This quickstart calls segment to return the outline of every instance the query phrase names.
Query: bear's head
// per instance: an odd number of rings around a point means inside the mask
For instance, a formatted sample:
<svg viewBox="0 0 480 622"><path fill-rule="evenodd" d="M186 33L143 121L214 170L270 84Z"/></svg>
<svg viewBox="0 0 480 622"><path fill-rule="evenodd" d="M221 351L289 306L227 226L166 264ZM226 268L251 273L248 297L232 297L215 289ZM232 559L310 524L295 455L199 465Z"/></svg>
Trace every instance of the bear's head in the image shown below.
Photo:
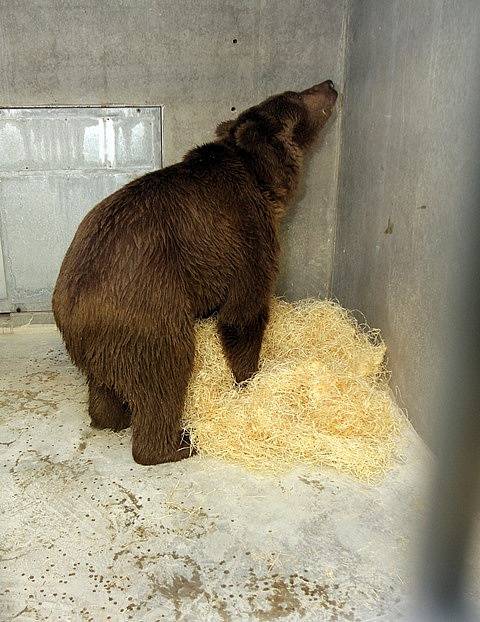
<svg viewBox="0 0 480 622"><path fill-rule="evenodd" d="M238 149L244 154L244 158L260 182L264 186L280 200L285 200L291 195L297 184L305 153L314 142L320 131L331 115L337 98L337 93L331 79L300 92L288 91L269 98L260 104L249 108L235 119L223 122L216 128L216 135L218 140Z"/></svg>

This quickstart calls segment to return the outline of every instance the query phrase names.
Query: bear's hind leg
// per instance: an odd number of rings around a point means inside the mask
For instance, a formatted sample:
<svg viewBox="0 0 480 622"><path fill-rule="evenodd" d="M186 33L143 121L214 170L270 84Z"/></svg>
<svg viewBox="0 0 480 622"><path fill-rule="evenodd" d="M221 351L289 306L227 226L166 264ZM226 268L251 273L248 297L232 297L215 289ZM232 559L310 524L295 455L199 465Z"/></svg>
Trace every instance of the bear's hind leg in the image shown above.
<svg viewBox="0 0 480 622"><path fill-rule="evenodd" d="M104 385L97 384L92 379L88 379L89 399L89 412L92 427L100 429L109 428L115 431L118 431L129 427L131 423L131 416L128 406L110 389Z"/></svg>
<svg viewBox="0 0 480 622"><path fill-rule="evenodd" d="M182 430L181 421L189 379L192 371L194 354L193 327L190 321L173 337L167 335L157 339L150 337L148 342L138 343L133 366L131 364L132 374L127 387L122 387L122 391L132 410L132 453L135 461L140 464L149 465L177 461L190 456L193 452L187 440L182 440Z"/></svg>

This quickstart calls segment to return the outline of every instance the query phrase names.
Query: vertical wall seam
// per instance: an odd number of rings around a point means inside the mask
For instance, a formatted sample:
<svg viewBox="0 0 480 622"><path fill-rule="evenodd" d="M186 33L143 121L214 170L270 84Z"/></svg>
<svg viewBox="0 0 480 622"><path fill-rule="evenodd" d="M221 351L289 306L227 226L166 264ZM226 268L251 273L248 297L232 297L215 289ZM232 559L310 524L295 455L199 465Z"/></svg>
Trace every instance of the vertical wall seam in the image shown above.
<svg viewBox="0 0 480 622"><path fill-rule="evenodd" d="M331 299L333 292L333 288L336 265L336 252L339 222L339 202L342 172L342 166L344 147L344 113L346 106L346 91L348 80L349 68L349 62L350 38L349 34L352 6L351 0L345 0L342 30L342 42L341 46L343 71L341 89L341 105L339 113L338 131L339 137L337 144L335 168L334 214L333 235L331 255L331 264L330 277L327 289L327 296Z"/></svg>

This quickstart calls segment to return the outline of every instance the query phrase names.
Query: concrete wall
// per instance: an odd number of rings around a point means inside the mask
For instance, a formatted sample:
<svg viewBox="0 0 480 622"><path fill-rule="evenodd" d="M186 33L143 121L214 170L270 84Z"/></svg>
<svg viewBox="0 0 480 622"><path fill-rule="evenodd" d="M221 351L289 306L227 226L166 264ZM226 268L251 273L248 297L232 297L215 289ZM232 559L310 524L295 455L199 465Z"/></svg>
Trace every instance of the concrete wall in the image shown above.
<svg viewBox="0 0 480 622"><path fill-rule="evenodd" d="M187 149L212 137L216 124L270 94L287 89L302 89L325 78L341 83L343 79L343 50L346 2L335 0L259 0L16 0L2 3L0 37L0 105L5 107L48 105L165 105L165 127L164 146L167 165L179 159ZM297 210L289 216L286 226L285 257L279 291L293 297L324 295L330 282L332 259L339 130L338 121L331 124L325 136L323 150L315 156L307 184L308 192Z"/></svg>
<svg viewBox="0 0 480 622"><path fill-rule="evenodd" d="M347 306L361 310L372 324L381 327L388 345L393 380L417 427L427 440L431 438L436 393L445 379L444 354L449 338L446 315L455 283L462 280L464 240L468 239L471 210L478 210L475 193L479 172L479 152L480 5L477 0L444 1L418 0L352 2L347 50L346 85L333 293Z"/></svg>

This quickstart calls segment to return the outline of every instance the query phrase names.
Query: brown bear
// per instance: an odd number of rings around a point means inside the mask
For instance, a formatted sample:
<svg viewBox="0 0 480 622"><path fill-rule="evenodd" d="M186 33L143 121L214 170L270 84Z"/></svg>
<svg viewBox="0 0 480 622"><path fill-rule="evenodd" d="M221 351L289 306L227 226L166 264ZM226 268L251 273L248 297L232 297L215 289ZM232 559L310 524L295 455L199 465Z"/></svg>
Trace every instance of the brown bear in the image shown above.
<svg viewBox="0 0 480 622"><path fill-rule="evenodd" d="M132 453L136 462L147 465L179 460L191 454L190 444L181 435L181 417L195 352L194 320L217 312L218 329L225 355L238 384L251 377L256 371L276 275L279 250L278 232L280 221L298 183L305 154L333 110L337 95L330 80L301 92L288 92L272 97L217 127L215 141L191 150L180 163L138 178L97 204L82 221L64 259L53 294L53 312L71 359L87 377L91 423L94 427L120 430L132 424Z"/></svg>

